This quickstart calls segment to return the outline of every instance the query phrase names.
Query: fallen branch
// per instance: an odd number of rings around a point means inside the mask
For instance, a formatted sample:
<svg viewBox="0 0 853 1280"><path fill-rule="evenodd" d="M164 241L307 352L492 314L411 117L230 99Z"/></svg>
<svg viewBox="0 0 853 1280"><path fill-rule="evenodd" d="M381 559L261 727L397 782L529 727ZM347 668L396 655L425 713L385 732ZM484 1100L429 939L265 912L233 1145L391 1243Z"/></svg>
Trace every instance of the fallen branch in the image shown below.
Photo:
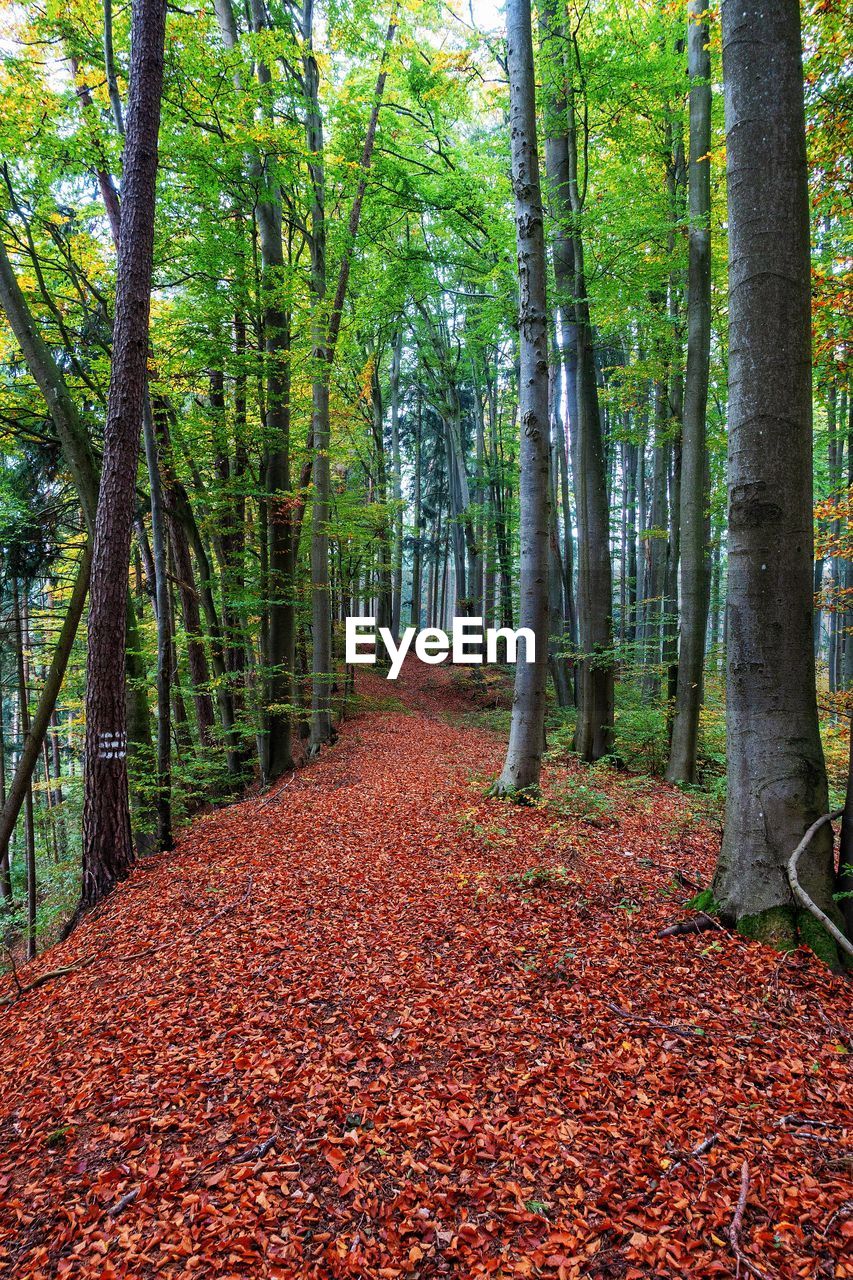
<svg viewBox="0 0 853 1280"><path fill-rule="evenodd" d="M109 1217L114 1218L120 1213L138 1197L141 1189L137 1187L126 1194L114 1205L107 1211Z"/></svg>
<svg viewBox="0 0 853 1280"><path fill-rule="evenodd" d="M265 808L266 806L279 800L284 792L291 786L297 775L295 767L293 772L289 778L280 785L276 786L268 795L260 798L256 801L258 808Z"/></svg>
<svg viewBox="0 0 853 1280"><path fill-rule="evenodd" d="M844 810L836 810L817 819L809 828L792 854L787 867L788 880L795 898L818 920L834 939L839 947L853 958L853 944L820 907L816 905L803 888L798 878L797 865L799 859L819 830L827 823L831 823L843 815Z"/></svg>
<svg viewBox="0 0 853 1280"><path fill-rule="evenodd" d="M742 1265L760 1280L764 1280L763 1273L744 1255L740 1242L740 1235L749 1191L750 1175L748 1160L744 1159L742 1167L740 1192L734 1216L728 1232L730 1244L738 1265L738 1276Z"/></svg>
<svg viewBox="0 0 853 1280"><path fill-rule="evenodd" d="M17 990L18 995L23 995L23 988L18 975L15 957L12 948L8 946L3 946L8 958L10 969L10 975Z"/></svg>
<svg viewBox="0 0 853 1280"><path fill-rule="evenodd" d="M13 963L12 968L12 975L17 991L0 999L0 1006L8 1005L16 1002L18 998L46 984L51 981L82 969L94 961L99 953L94 953L79 962L42 973L30 983L22 984Z"/></svg>
<svg viewBox="0 0 853 1280"><path fill-rule="evenodd" d="M676 1024L664 1023L649 1015L636 1014L613 1003L605 1000L606 1007L620 1017L628 1021L647 1024L663 1030L669 1031L684 1038L698 1037L704 1034L694 1028Z"/></svg>
<svg viewBox="0 0 853 1280"><path fill-rule="evenodd" d="M718 921L705 913L700 913L696 916L666 927L657 934L658 938L697 934L712 929L723 929Z"/></svg>

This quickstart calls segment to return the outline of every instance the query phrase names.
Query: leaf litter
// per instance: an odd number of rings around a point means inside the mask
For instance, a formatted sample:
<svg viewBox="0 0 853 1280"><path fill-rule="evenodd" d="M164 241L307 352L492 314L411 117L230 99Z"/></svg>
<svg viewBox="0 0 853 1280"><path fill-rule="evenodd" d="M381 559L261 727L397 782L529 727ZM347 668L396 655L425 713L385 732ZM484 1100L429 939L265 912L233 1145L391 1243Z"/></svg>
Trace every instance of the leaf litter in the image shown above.
<svg viewBox="0 0 853 1280"><path fill-rule="evenodd" d="M801 950L788 959L723 931L660 940L659 929L684 915L685 889L669 868L706 883L713 868L715 836L689 818L687 797L648 780L639 790L613 771L595 781L612 799L614 821L600 826L556 816L546 797L580 766L549 765L543 804L521 807L485 797L483 783L499 771L504 747L494 734L458 723L471 701L451 674L414 663L394 688L394 711L366 710L345 723L340 743L274 791L199 818L174 850L140 867L70 939L20 972L26 986L42 971L87 964L18 995L0 1013L0 1271L28 1277L314 1277L556 1277L560 1280L753 1274L783 1277L852 1277L853 1202L847 984ZM380 705L380 681L368 673L359 684Z"/></svg>

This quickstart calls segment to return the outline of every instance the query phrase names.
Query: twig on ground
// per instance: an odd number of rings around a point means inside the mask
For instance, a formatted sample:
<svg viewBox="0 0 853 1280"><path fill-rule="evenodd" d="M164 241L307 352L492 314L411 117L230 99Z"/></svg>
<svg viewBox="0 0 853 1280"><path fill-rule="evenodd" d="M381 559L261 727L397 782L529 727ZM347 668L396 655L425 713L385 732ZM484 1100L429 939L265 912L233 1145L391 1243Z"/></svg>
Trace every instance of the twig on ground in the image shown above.
<svg viewBox="0 0 853 1280"><path fill-rule="evenodd" d="M844 1130L845 1126L838 1124L818 1119L812 1119L792 1113L780 1118L776 1123L779 1126L793 1125L797 1127L818 1128L838 1130Z"/></svg>
<svg viewBox="0 0 853 1280"><path fill-rule="evenodd" d="M697 892L701 891L703 885L692 878L679 868L659 863L647 857L637 859L638 865L652 868L667 872L683 887L692 889Z"/></svg>
<svg viewBox="0 0 853 1280"><path fill-rule="evenodd" d="M3 947L8 957L10 969L10 975L17 990L18 995L22 995L24 990L18 976L16 962L13 949L7 945Z"/></svg>
<svg viewBox="0 0 853 1280"><path fill-rule="evenodd" d="M741 1172L741 1183L740 1192L734 1216L728 1232L729 1241L737 1262L737 1272L739 1276L741 1264L760 1280L764 1280L763 1273L744 1255L740 1242L740 1235L749 1191L750 1175L748 1160L744 1159Z"/></svg>
<svg viewBox="0 0 853 1280"><path fill-rule="evenodd" d="M295 768L292 775L283 783L275 788L267 795L261 798L257 802L258 808L263 808L279 799L284 791L293 783L297 775Z"/></svg>
<svg viewBox="0 0 853 1280"><path fill-rule="evenodd" d="M680 1167L687 1163L691 1160L699 1158L710 1151L717 1143L720 1138L720 1134L715 1132L698 1144L689 1152L674 1162L665 1172L664 1177L669 1177Z"/></svg>
<svg viewBox="0 0 853 1280"><path fill-rule="evenodd" d="M778 997L779 989L779 980L782 970L786 964L791 958L796 956L797 952L794 950L784 952L777 963L769 985L771 986L774 996Z"/></svg>
<svg viewBox="0 0 853 1280"><path fill-rule="evenodd" d="M822 1007L818 1004L818 1013L822 1021L832 1035L836 1037L849 1051L853 1051L853 1035L845 1029L832 1022L825 1013Z"/></svg>
<svg viewBox="0 0 853 1280"><path fill-rule="evenodd" d="M609 1001L604 1001L606 1007L620 1017L628 1021L644 1023L680 1036L684 1038L699 1037L704 1033L692 1027L688 1027L678 1024L671 1024L660 1021L652 1016L635 1013Z"/></svg>
<svg viewBox="0 0 853 1280"><path fill-rule="evenodd" d="M788 880L795 898L818 920L834 939L839 947L849 955L853 957L853 944L828 916L809 896L800 883L797 871L797 864L801 856L821 827L838 819L843 814L844 810L838 810L823 815L810 826L789 859L787 867Z"/></svg>
<svg viewBox="0 0 853 1280"><path fill-rule="evenodd" d="M831 1226L837 1218L848 1215L853 1212L853 1200L848 1200L841 1204L837 1210L832 1214L822 1232L823 1237L826 1237Z"/></svg>
<svg viewBox="0 0 853 1280"><path fill-rule="evenodd" d="M251 894L254 879L248 875L244 893L241 897L227 904L197 928L185 936L188 940L194 939L219 920L247 902ZM162 943L154 945L141 951L119 958L124 963L141 959L157 953L173 945L179 940L178 936L173 936Z"/></svg>
<svg viewBox="0 0 853 1280"><path fill-rule="evenodd" d="M110 1208L107 1212L109 1217L113 1218L117 1216L139 1196L141 1188L136 1187L125 1195Z"/></svg>
<svg viewBox="0 0 853 1280"><path fill-rule="evenodd" d="M234 1163L249 1163L263 1158L271 1150L275 1148L277 1141L277 1136L274 1134L265 1141L250 1148L234 1158Z"/></svg>

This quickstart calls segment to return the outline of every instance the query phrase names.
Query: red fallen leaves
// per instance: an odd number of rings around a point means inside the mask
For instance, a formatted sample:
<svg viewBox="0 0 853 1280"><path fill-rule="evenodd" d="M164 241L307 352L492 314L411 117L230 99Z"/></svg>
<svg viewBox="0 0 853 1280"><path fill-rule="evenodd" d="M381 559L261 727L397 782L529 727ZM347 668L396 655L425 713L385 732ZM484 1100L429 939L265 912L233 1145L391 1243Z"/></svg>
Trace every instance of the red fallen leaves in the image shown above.
<svg viewBox="0 0 853 1280"><path fill-rule="evenodd" d="M465 701L448 674L414 664L394 689L411 714L365 715L345 725L340 743L271 797L236 805L196 822L175 852L135 875L58 952L35 963L34 973L99 952L94 964L27 995L0 1014L0 1270L26 1277L271 1277L583 1277L733 1276L728 1234L745 1157L752 1176L740 1243L766 1277L851 1277L850 1090L844 1025L850 990L803 952L788 960L723 933L660 941L656 931L680 913L681 892L643 858L707 877L713 855L710 836L685 825L675 852L666 847L685 812L686 800L661 784L634 789L618 776L603 782L616 802L618 825L601 828L486 799L469 775L495 776L503 746L488 734L454 727L443 718ZM526 884L517 873L556 866L564 870ZM688 1154L714 1132L720 1140L699 1160Z"/></svg>

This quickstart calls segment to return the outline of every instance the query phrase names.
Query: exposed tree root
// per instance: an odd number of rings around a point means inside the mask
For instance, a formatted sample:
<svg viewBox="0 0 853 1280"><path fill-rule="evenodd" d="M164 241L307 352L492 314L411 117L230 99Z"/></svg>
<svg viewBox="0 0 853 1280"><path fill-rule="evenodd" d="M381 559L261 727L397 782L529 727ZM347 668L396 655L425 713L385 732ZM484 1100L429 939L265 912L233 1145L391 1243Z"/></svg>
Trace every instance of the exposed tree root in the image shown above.
<svg viewBox="0 0 853 1280"><path fill-rule="evenodd" d="M799 903L812 914L833 938L838 946L853 958L853 944L820 907L815 904L800 884L797 871L797 863L815 835L827 823L831 823L843 815L844 810L837 810L831 813L823 815L810 826L789 859L787 873L792 892Z"/></svg>

